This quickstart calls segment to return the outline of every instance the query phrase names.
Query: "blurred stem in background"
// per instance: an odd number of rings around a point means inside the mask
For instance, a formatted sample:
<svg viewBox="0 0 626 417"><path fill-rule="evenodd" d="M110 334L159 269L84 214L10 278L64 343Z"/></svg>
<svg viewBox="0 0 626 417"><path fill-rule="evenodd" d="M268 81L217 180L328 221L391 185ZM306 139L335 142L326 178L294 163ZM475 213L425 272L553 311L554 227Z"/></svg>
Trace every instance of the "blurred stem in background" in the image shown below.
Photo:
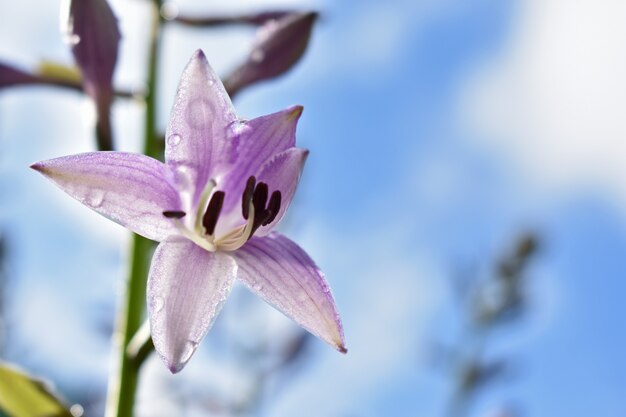
<svg viewBox="0 0 626 417"><path fill-rule="evenodd" d="M530 261L537 250L538 242L537 237L530 232L519 236L511 251L503 256L496 264L496 270L485 279L474 279L465 283L460 290L463 318L469 318L461 325L461 335L457 345L447 350L454 366L455 377L453 391L446 415L450 417L461 417L468 416L480 389L502 376L508 369L510 362L503 358L485 359L493 331L498 327L515 325L526 311L527 268ZM503 410L502 415L513 416L513 410Z"/></svg>
<svg viewBox="0 0 626 417"><path fill-rule="evenodd" d="M151 257L155 244L151 241L138 235L134 234L132 240L129 259L130 265L129 276L125 290L125 296L120 311L113 338L115 347L119 353L120 364L118 373L112 372L109 381L105 417L132 417L135 397L140 366L145 356L133 357L127 354L127 348L134 335L140 328L144 319L144 308L146 296L146 283ZM162 18L160 14L161 0L154 0L152 7L152 24L150 34L149 59L147 81L145 123L144 154L161 160L161 148L156 130L156 118L157 74L159 56Z"/></svg>
<svg viewBox="0 0 626 417"><path fill-rule="evenodd" d="M6 237L2 234L0 234L0 358L4 358L7 336L7 323L5 317L7 307L6 304L7 301L6 292L8 278L6 269L7 249Z"/></svg>

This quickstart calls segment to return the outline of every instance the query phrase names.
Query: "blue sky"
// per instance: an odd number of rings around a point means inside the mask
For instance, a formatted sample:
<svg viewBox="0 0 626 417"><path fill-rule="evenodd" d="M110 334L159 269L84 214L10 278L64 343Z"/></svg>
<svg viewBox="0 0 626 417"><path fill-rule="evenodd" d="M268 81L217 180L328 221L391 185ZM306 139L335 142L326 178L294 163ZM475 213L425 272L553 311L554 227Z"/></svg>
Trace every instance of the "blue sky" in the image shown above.
<svg viewBox="0 0 626 417"><path fill-rule="evenodd" d="M429 363L428 352L434 338L448 337L453 329L445 318L452 301L448 286L459 265L472 264L484 271L519 232L531 227L541 235L543 247L531 270L529 313L519 326L495 335L491 353L514 358L515 377L487 390L475 405L474 416L488 416L502 404L515 404L528 415L623 416L626 410L622 388L626 382L623 292L626 267L626 185L623 105L626 95L623 23L626 9L619 1L518 0L347 2L246 0L238 8L262 8L264 4L319 8L324 13L305 59L287 77L248 89L234 103L241 117L253 117L299 103L306 107L298 131L299 144L312 150L295 204L282 230L301 244L326 272L342 314L350 353L344 357L315 341L310 362L265 408L265 416L440 416L450 393L447 378ZM124 270L126 232L69 199L26 168L33 161L92 149L89 102L75 94L43 89L3 91L0 97L1 223L11 243L9 317L11 330L6 358L53 379L66 391L79 390L86 383L103 390L110 360L108 337ZM174 401L187 401L189 416L203 413L193 399L208 392L246 391L246 372L222 351L227 337L250 328L239 322L243 292L231 300L198 354L182 374L171 378L157 360L148 362L139 398L140 415L171 415ZM58 31L57 4L4 3L0 4L0 58L28 67L42 58L72 62ZM202 47L219 73L226 73L247 51L252 30L242 28L202 31L173 27L165 32L160 114L164 127L179 74L194 49ZM115 82L125 87L141 84L145 57L135 51L145 45L145 5L121 0L113 2L125 36ZM139 149L141 106L121 101L113 110L121 148ZM272 337L295 330L287 320L260 303L253 306L261 317L254 337ZM180 11L233 10L229 4L180 1Z"/></svg>

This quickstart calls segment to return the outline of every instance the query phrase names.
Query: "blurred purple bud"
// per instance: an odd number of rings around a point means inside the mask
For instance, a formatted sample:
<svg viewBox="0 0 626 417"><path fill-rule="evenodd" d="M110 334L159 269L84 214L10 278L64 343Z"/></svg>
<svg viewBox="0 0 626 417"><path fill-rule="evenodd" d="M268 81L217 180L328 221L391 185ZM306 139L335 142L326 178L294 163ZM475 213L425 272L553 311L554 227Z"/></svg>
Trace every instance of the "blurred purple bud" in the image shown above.
<svg viewBox="0 0 626 417"><path fill-rule="evenodd" d="M81 71L83 78L83 87L96 103L97 118L96 133L99 150L111 150L113 146L112 133L110 123L110 108L113 94L112 79L117 59L120 36L116 18L105 0L66 0L70 4L66 4L62 16L62 23L67 42L71 45L73 55Z"/></svg>
<svg viewBox="0 0 626 417"><path fill-rule="evenodd" d="M40 78L36 76L23 71L6 64L0 62L0 89L6 87L21 85L36 84L41 83Z"/></svg>
<svg viewBox="0 0 626 417"><path fill-rule="evenodd" d="M66 0L65 9L62 16L62 23L67 42L71 45L72 52L83 76L84 87L87 93L96 99L101 94L110 95L112 90L112 78L117 59L120 36L116 18L105 0Z"/></svg>
<svg viewBox="0 0 626 417"><path fill-rule="evenodd" d="M272 20L259 28L255 43L246 61L231 74L225 81L225 86L231 97L241 89L258 81L269 79L282 74L294 66L303 55L308 45L313 25L319 14L313 12L307 13L294 13L277 20Z"/></svg>

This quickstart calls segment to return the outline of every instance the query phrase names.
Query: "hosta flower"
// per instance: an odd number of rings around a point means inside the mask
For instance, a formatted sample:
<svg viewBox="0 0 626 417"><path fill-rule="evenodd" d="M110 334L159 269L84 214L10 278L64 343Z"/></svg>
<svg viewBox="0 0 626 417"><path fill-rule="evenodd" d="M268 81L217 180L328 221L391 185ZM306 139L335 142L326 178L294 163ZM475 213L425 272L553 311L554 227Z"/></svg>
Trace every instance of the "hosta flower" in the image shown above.
<svg viewBox="0 0 626 417"><path fill-rule="evenodd" d="M95 152L64 157L36 163L32 167L46 176L68 194L96 211L141 235L160 242L152 260L147 289L149 319L155 348L173 373L183 368L210 327L237 278L254 292L312 333L345 353L342 326L328 285L323 274L304 251L287 237L272 231L283 216L293 197L308 151L295 147L295 129L302 110L299 106L248 121L238 120L221 82L214 73L202 52L198 50L189 62L180 82L166 135L165 164L141 154L117 152Z"/></svg>

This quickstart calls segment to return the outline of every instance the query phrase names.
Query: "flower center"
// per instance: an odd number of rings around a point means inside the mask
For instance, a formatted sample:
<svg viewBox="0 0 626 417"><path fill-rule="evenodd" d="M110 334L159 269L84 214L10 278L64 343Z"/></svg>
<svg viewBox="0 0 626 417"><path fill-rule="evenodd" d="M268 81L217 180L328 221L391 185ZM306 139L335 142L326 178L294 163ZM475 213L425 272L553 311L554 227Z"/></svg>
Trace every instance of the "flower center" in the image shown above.
<svg viewBox="0 0 626 417"><path fill-rule="evenodd" d="M169 210L163 212L164 217L172 219L177 225L183 236L209 251L213 252L218 250L229 251L237 250L250 239L259 227L267 225L274 221L280 210L282 197L281 192L275 189L270 196L268 185L262 181L257 184L255 176L250 176L247 181L242 196L242 216L247 222L231 230L219 237L215 236L216 227L221 213L225 197L225 191L213 191L217 185L213 179L209 181L201 194L192 227L190 228L188 223L184 224L182 220L186 215L185 211Z"/></svg>

